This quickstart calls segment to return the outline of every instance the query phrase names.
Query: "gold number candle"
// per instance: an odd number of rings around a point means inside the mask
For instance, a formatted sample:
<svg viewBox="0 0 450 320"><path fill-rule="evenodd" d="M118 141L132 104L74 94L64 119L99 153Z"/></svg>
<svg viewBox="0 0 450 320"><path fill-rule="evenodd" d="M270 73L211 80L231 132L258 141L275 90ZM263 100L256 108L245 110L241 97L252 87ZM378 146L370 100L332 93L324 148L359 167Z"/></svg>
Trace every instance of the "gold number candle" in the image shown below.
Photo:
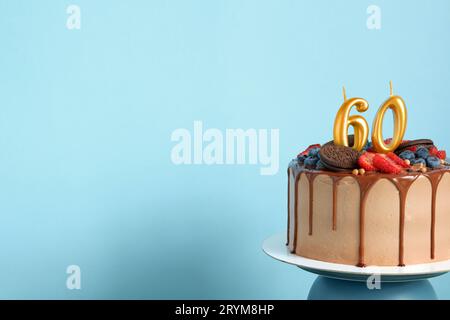
<svg viewBox="0 0 450 320"><path fill-rule="evenodd" d="M372 136L372 140L373 146L378 153L386 153L394 151L401 143L405 133L407 124L407 110L403 99L399 96L393 96L392 82L390 82L390 97L382 104L377 113L373 123ZM392 141L388 144L385 143L383 137L383 122L385 114L388 109L392 109L394 116L394 131Z"/></svg>
<svg viewBox="0 0 450 320"><path fill-rule="evenodd" d="M366 120L361 115L354 115L350 116L350 112L353 106L355 107L358 112L364 112L368 110L369 106L368 102L362 98L354 98L346 99L345 88L343 89L344 97L344 101L337 113L334 124L333 136L335 145L349 146L348 137L348 129L351 125L354 129L354 141L353 148L359 151L363 149L367 141L369 133L369 126Z"/></svg>

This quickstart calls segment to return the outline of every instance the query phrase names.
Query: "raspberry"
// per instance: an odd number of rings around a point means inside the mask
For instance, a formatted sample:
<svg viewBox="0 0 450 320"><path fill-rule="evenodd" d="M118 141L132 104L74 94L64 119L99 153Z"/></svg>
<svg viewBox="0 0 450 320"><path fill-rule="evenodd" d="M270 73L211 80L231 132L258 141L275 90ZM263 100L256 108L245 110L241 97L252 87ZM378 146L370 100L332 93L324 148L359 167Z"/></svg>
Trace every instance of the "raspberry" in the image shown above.
<svg viewBox="0 0 450 320"><path fill-rule="evenodd" d="M376 154L373 159L373 165L380 171L384 173L394 174L398 174L402 171L402 167L401 166L397 164L386 155L384 154Z"/></svg>
<svg viewBox="0 0 450 320"><path fill-rule="evenodd" d="M429 151L430 155L435 156L437 155L438 151L438 150L435 146L431 146L429 149Z"/></svg>
<svg viewBox="0 0 450 320"><path fill-rule="evenodd" d="M413 152L416 152L418 148L417 146L413 146L406 149Z"/></svg>
<svg viewBox="0 0 450 320"><path fill-rule="evenodd" d="M321 145L319 144L312 144L314 145L310 145L307 149L297 155L300 156L308 156L308 154L311 149L320 148L321 148Z"/></svg>
<svg viewBox="0 0 450 320"><path fill-rule="evenodd" d="M365 152L360 156L358 160L358 164L359 166L367 171L376 171L377 169L373 164L373 159L375 155L374 153L370 152Z"/></svg>
<svg viewBox="0 0 450 320"><path fill-rule="evenodd" d="M442 160L446 160L446 151L442 150L439 150L436 155L436 157L437 157Z"/></svg>
<svg viewBox="0 0 450 320"><path fill-rule="evenodd" d="M388 145L392 142L392 138L388 138L384 140L384 142L387 146Z"/></svg>
<svg viewBox="0 0 450 320"><path fill-rule="evenodd" d="M396 153L391 152L387 154L387 157L397 164L404 168L409 168L410 166L404 162L406 161L404 160L395 154Z"/></svg>

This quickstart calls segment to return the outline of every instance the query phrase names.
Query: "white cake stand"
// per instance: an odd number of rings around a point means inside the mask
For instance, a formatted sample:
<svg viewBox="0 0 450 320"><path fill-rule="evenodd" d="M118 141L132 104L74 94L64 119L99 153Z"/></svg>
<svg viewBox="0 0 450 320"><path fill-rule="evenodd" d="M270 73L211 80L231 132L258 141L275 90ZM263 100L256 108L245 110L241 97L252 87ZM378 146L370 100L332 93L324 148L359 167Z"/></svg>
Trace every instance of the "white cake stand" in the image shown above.
<svg viewBox="0 0 450 320"><path fill-rule="evenodd" d="M375 274L380 276L379 280L383 282L401 282L422 280L442 275L450 271L450 260L424 264L408 265L403 267L371 266L362 268L354 266L320 261L301 257L290 253L286 245L286 233L280 233L270 237L263 242L263 249L266 254L277 260L290 264L295 265L304 270L329 278L354 281L367 281L369 277Z"/></svg>

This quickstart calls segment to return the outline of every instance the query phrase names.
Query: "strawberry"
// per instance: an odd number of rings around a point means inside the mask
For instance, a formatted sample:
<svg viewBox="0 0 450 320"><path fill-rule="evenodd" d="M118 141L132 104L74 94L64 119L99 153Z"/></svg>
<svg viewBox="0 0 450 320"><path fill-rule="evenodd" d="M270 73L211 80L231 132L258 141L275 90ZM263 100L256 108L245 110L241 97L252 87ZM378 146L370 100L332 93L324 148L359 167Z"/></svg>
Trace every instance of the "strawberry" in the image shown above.
<svg viewBox="0 0 450 320"><path fill-rule="evenodd" d="M438 151L438 150L435 146L431 146L428 150L429 150L430 155L435 156L437 155Z"/></svg>
<svg viewBox="0 0 450 320"><path fill-rule="evenodd" d="M358 164L359 166L367 171L376 171L377 169L373 164L373 159L375 155L374 153L370 152L365 152L360 156L358 160Z"/></svg>
<svg viewBox="0 0 450 320"><path fill-rule="evenodd" d="M321 145L319 144L312 144L314 145L310 145L307 149L302 152L297 155L299 156L307 156L310 150L316 148L321 148Z"/></svg>
<svg viewBox="0 0 450 320"><path fill-rule="evenodd" d="M398 174L402 171L402 167L401 166L397 164L386 155L384 154L375 154L374 158L373 159L373 165L380 171L384 173L394 174Z"/></svg>
<svg viewBox="0 0 450 320"><path fill-rule="evenodd" d="M446 151L442 150L439 150L436 155L436 157L440 158L438 159L446 160Z"/></svg>
<svg viewBox="0 0 450 320"><path fill-rule="evenodd" d="M388 158L398 165L404 168L408 168L411 166L407 164L406 165L405 161L394 153L393 152L389 152L391 153L386 154Z"/></svg>

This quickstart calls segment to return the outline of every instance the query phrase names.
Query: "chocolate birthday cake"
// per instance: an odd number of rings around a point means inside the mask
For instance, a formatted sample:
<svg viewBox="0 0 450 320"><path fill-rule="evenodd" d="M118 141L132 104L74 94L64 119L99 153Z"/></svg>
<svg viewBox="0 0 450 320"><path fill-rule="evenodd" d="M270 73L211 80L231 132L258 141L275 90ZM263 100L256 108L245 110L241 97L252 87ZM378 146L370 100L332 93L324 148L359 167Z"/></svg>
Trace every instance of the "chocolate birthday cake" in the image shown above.
<svg viewBox="0 0 450 320"><path fill-rule="evenodd" d="M333 141L312 145L302 152L288 165L288 221L287 246L292 253L311 259L363 267L368 265L397 266L435 262L450 259L450 165L446 160L446 152L437 148L431 139L403 140L406 123L406 110L402 98L392 96L381 106L376 122L382 120L387 109L393 109L395 125L393 139L380 140L381 126L373 125L372 142L368 141L367 125L359 126L353 122L338 124L343 119L349 119L349 111L354 106L362 113L369 107L362 108L355 99L345 100L336 118ZM355 135L347 135L347 130L350 125L354 126Z"/></svg>

